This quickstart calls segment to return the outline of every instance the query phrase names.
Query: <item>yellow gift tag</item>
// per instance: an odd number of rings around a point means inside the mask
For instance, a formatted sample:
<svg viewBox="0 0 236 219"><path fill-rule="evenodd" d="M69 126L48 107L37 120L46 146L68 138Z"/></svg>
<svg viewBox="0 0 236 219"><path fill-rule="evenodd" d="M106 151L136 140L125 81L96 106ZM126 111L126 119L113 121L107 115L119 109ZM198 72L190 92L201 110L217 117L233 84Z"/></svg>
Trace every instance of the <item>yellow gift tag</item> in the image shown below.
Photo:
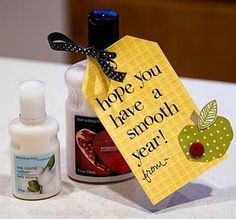
<svg viewBox="0 0 236 219"><path fill-rule="evenodd" d="M123 83L117 82L106 77L96 59L90 59L87 67L85 79L83 86L83 92L95 112L112 138L121 153L152 203L155 204L169 195L223 159L223 157L209 162L194 162L196 157L191 158L189 147L193 142L180 146L180 141L187 142L188 138L192 139L192 136L184 135L178 139L180 133L189 131L184 129L188 124L190 128L195 126L190 118L193 111L199 112L193 101L182 85L178 77L163 53L157 43L129 36L126 36L107 49L116 52L117 56L115 60L119 71L128 72ZM196 143L200 143L199 139L195 139ZM195 148L198 153L201 148ZM201 156L204 156L203 151Z"/></svg>

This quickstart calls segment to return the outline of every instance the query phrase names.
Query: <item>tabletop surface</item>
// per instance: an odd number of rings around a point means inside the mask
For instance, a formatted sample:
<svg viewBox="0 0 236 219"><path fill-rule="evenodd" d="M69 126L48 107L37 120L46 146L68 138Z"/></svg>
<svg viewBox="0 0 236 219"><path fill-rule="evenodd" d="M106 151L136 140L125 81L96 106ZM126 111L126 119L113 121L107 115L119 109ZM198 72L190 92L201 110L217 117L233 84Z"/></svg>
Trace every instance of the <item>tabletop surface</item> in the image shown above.
<svg viewBox="0 0 236 219"><path fill-rule="evenodd" d="M64 82L64 73L69 65L6 58L0 57L0 98L1 102L0 113L0 212L0 218L122 218L180 218L236 218L236 145L234 140L228 152L228 158L218 165L191 182L158 204L153 206L148 199L137 182L135 178L123 182L110 184L96 185L92 184L80 183L70 180L66 174L65 138L64 103L67 95L67 91ZM59 137L61 145L62 189L58 196L49 199L38 201L25 201L14 198L11 193L10 160L8 126L9 122L18 116L19 110L16 85L21 81L26 80L35 80L35 79L44 81L47 85L46 94L46 105L47 113L58 120L60 127ZM193 99L201 109L210 100L216 99L219 107L219 115L223 115L230 120L234 130L236 125L236 104L235 100L236 90L236 84L193 79L182 78L181 80Z"/></svg>

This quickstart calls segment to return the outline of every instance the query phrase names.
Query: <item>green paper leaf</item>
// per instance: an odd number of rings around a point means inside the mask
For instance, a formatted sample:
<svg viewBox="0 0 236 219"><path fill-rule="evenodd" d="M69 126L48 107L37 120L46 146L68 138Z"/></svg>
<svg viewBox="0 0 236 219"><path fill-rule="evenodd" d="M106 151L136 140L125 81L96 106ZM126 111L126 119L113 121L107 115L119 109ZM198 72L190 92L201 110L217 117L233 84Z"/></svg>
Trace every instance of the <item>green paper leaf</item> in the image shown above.
<svg viewBox="0 0 236 219"><path fill-rule="evenodd" d="M198 126L199 130L202 130L207 128L211 126L215 121L217 117L217 103L215 99L204 106L199 115L198 120Z"/></svg>
<svg viewBox="0 0 236 219"><path fill-rule="evenodd" d="M40 191L40 185L39 185L37 180L31 180L33 181L29 181L28 184L29 185L28 190L32 192L36 192Z"/></svg>
<svg viewBox="0 0 236 219"><path fill-rule="evenodd" d="M55 161L55 157L56 156L52 155L47 164L45 167L45 170L48 166L49 169L52 169L53 165L54 167Z"/></svg>

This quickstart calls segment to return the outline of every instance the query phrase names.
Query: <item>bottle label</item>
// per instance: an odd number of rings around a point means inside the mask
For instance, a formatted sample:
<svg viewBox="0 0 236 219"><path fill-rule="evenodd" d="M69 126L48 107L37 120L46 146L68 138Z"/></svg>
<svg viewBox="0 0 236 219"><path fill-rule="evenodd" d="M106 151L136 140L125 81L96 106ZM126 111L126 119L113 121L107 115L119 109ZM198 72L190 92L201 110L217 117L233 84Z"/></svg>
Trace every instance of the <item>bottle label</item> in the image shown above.
<svg viewBox="0 0 236 219"><path fill-rule="evenodd" d="M123 174L130 172L130 169L112 140L106 131L104 127L98 118L78 116L76 114L75 119L75 160L76 174L80 175L89 176L103 177L110 176L115 176Z"/></svg>
<svg viewBox="0 0 236 219"><path fill-rule="evenodd" d="M38 194L43 194L56 192L58 180L56 180L56 168L55 157L54 153L49 153L44 155L36 156L28 156L14 155L15 178L15 188L17 193L29 193L33 195Z"/></svg>

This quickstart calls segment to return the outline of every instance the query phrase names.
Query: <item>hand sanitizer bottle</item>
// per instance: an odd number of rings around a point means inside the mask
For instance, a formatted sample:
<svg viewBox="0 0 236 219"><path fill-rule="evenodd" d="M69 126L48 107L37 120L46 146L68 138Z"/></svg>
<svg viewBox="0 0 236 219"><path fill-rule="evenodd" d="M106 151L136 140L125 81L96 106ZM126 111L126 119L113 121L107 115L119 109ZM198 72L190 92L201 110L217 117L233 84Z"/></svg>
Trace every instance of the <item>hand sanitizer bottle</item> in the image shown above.
<svg viewBox="0 0 236 219"><path fill-rule="evenodd" d="M42 81L25 81L19 84L20 116L11 122L9 126L9 133L11 137L11 142L10 146L11 150L11 165L12 187L12 192L15 197L30 200L35 200L47 198L56 195L60 190L61 185L60 180L60 148L57 136L59 127L57 121L53 118L45 114L45 99L44 95L45 85Z"/></svg>
<svg viewBox="0 0 236 219"><path fill-rule="evenodd" d="M67 159L67 170L69 177L75 180L86 182L98 183L113 182L127 179L133 176L128 165L125 161L110 137L83 95L81 90L85 72L87 61L85 60L72 65L65 74L65 80L69 93L66 102L66 115ZM112 10L95 10L90 12L88 18L89 42L89 46L93 46L97 49L104 49L119 39L119 16L117 12Z"/></svg>

